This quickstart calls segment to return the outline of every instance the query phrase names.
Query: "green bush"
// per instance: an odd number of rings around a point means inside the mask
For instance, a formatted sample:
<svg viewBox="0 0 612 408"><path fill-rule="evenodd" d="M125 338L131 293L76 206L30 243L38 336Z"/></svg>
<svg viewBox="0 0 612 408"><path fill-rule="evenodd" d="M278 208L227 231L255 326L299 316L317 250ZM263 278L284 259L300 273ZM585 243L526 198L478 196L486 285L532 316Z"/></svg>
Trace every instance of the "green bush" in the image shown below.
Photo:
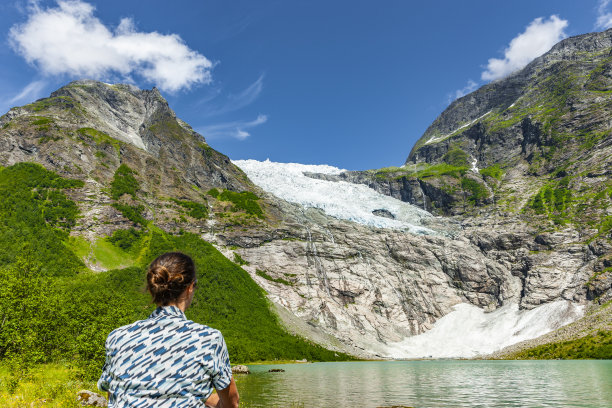
<svg viewBox="0 0 612 408"><path fill-rule="evenodd" d="M134 228L130 228L126 230L116 230L108 239L109 242L125 251L129 251L137 245L139 240L143 236L143 232Z"/></svg>
<svg viewBox="0 0 612 408"><path fill-rule="evenodd" d="M461 178L461 186L464 191L467 195L467 199L470 203L475 204L480 203L489 196L488 190L480 183L472 179L466 178Z"/></svg>
<svg viewBox="0 0 612 408"><path fill-rule="evenodd" d="M78 208L74 202L68 199L62 190L72 188L80 188L85 184L81 181L65 179L35 163L20 163L0 170L0 266L12 264L21 256L29 256L33 263L40 264L44 275L73 275L84 268L82 263L63 243L71 228L75 225L78 214Z"/></svg>
<svg viewBox="0 0 612 408"><path fill-rule="evenodd" d="M147 226L147 220L141 215L144 210L144 206L140 205L134 206L117 203L113 203L112 206L120 212L121 212L124 217L136 224L139 224L143 226Z"/></svg>
<svg viewBox="0 0 612 408"><path fill-rule="evenodd" d="M217 198L220 194L219 190L215 188L211 188L207 193L209 195L215 198Z"/></svg>
<svg viewBox="0 0 612 408"><path fill-rule="evenodd" d="M140 187L138 182L133 175L134 171L124 164L121 164L115 172L113 180L111 183L111 196L114 200L118 200L122 195L127 194L131 195L136 200L136 194Z"/></svg>
<svg viewBox="0 0 612 408"><path fill-rule="evenodd" d="M454 148L446 153L443 157L442 160L446 163L452 166L457 167L466 167L469 165L468 160L468 154L462 150L458 148Z"/></svg>
<svg viewBox="0 0 612 408"><path fill-rule="evenodd" d="M262 209L256 201L260 198L252 192L246 191L239 193L227 190L225 190L219 194L217 198L222 201L231 202L233 205L233 211L238 211L243 210L248 214L253 215L260 218L264 218Z"/></svg>
<svg viewBox="0 0 612 408"><path fill-rule="evenodd" d="M488 168L480 169L479 171L481 175L491 177L500 180L502 179L504 172L500 167L499 164L495 164L495 165L487 167Z"/></svg>
<svg viewBox="0 0 612 408"><path fill-rule="evenodd" d="M175 199L173 198L170 200L184 208L189 209L188 215L196 219L202 219L207 218L208 214L208 207L204 204L199 203L191 201L181 200Z"/></svg>
<svg viewBox="0 0 612 408"><path fill-rule="evenodd" d="M82 182L64 179L38 165L23 163L0 170L0 288L0 360L9 365L67 362L77 370L82 378L95 379L99 376L104 359L104 343L107 336L115 328L147 317L155 309L145 288L146 267L154 258L167 251L181 251L191 255L196 264L200 285L187 316L197 322L208 325L223 331L233 363L272 359L346 360L348 356L330 351L286 332L270 309L264 292L243 269L226 258L210 244L191 233L172 236L151 225L145 233L133 229L115 232L108 241L137 255L137 266L100 273L89 272L64 241L76 216L76 205L62 194L61 189L82 186ZM50 203L61 203L56 212L48 210L55 208Z"/></svg>

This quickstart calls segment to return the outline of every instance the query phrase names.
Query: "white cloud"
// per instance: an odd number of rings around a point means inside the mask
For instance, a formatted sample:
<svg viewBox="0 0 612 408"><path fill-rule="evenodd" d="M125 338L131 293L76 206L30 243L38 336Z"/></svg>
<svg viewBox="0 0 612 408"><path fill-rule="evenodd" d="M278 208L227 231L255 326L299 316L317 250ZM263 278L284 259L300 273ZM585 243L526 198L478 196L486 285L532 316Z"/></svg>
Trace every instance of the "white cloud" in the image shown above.
<svg viewBox="0 0 612 408"><path fill-rule="evenodd" d="M211 79L210 70L213 64L204 56L190 49L177 34L166 35L155 32L146 33L136 31L133 21L127 18L122 19L118 27L113 32L94 15L95 7L80 0L60 0L54 8L41 9L35 2L30 9L28 19L25 23L11 27L9 35L12 47L30 63L36 66L45 75L67 75L100 79L118 76L126 79L135 74L156 85L163 90L172 92L187 88L199 83L208 83Z"/></svg>
<svg viewBox="0 0 612 408"><path fill-rule="evenodd" d="M464 88L457 90L452 94L448 95L448 100L447 102L449 103L470 93L477 89L478 85L478 83L470 79Z"/></svg>
<svg viewBox="0 0 612 408"><path fill-rule="evenodd" d="M250 136L250 133L245 130L258 126L267 122L268 116L259 114L255 120L247 122L241 121L230 122L207 126L197 129L206 139L225 138L231 137L239 140L243 140Z"/></svg>
<svg viewBox="0 0 612 408"><path fill-rule="evenodd" d="M598 15L597 20L595 26L596 29L603 29L603 30L607 29L612 28L612 13L607 10L610 0L600 0L598 7Z"/></svg>
<svg viewBox="0 0 612 408"><path fill-rule="evenodd" d="M47 82L43 80L35 80L23 88L20 93L15 96L8 101L9 104L15 104L21 102L30 102L36 100L42 96L42 92L46 86Z"/></svg>
<svg viewBox="0 0 612 408"><path fill-rule="evenodd" d="M263 83L264 75L261 75L258 79L242 91L235 95L231 94L227 96L227 101L222 105L212 109L204 114L207 116L214 116L238 110L249 105L257 99L263 90Z"/></svg>
<svg viewBox="0 0 612 408"><path fill-rule="evenodd" d="M537 18L529 24L525 31L514 38L505 50L503 59L489 59L486 71L483 72L481 76L483 80L493 80L505 77L511 73L524 67L534 59L548 51L554 45L562 39L566 37L564 30L568 25L568 21L561 19L556 15L552 15L547 21L542 18Z"/></svg>

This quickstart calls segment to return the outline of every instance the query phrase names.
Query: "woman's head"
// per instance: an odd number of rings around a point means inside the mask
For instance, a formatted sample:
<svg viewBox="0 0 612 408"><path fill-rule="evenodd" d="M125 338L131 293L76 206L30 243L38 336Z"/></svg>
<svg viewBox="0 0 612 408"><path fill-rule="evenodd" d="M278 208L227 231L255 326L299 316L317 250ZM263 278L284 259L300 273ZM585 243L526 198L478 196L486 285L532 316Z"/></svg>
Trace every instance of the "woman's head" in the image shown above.
<svg viewBox="0 0 612 408"><path fill-rule="evenodd" d="M194 262L189 256L179 252L170 252L159 256L153 261L149 267L147 275L147 287L153 298L154 303L160 306L176 303L190 286L196 281L196 274Z"/></svg>

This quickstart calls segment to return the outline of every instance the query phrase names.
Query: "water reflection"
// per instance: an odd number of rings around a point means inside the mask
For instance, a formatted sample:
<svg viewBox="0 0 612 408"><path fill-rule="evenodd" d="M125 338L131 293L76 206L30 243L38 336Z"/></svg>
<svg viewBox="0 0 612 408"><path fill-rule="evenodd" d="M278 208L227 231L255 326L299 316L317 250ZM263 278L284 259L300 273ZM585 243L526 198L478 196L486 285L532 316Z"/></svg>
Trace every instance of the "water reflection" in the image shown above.
<svg viewBox="0 0 612 408"><path fill-rule="evenodd" d="M252 374L237 378L241 399L249 407L315 407L326 408L373 407L399 405L417 407L607 407L612 406L612 361L472 361L439 360L425 361L332 363L250 366ZM268 373L271 368L282 368L286 372Z"/></svg>

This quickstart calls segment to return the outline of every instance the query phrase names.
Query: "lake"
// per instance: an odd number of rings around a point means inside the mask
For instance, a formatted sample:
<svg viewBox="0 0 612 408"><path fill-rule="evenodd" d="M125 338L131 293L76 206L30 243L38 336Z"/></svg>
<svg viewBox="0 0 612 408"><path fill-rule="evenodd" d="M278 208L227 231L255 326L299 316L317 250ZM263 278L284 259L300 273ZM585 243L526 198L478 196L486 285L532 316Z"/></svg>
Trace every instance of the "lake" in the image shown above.
<svg viewBox="0 0 612 408"><path fill-rule="evenodd" d="M256 365L249 366L251 374L236 377L242 402L248 407L318 407L322 408L389 407L395 405L420 407L612 407L612 360L596 361L516 361L432 360L428 361L405 361ZM286 370L272 373L267 371L274 368Z"/></svg>

